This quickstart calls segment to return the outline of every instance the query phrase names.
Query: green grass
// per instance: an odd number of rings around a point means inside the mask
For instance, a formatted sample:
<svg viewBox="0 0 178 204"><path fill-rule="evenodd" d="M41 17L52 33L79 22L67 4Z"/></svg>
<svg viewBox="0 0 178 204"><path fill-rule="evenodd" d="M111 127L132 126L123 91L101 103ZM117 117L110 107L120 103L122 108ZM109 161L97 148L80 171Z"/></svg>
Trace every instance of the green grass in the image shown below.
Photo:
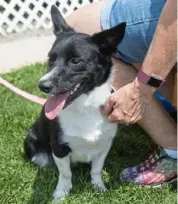
<svg viewBox="0 0 178 204"><path fill-rule="evenodd" d="M39 115L41 106L28 101L13 93L1 86L0 89L0 204L45 204L52 203L52 193L57 182L58 173L55 166L41 169L31 164L27 161L25 159L23 151L23 141L26 135L27 130ZM121 184L119 177L119 173L123 168L137 163L146 157L152 146L148 136L138 126L135 125L127 127L122 126L115 139L113 147L107 158L103 172L103 178L110 191L106 193L96 193L91 187L90 183L89 168L85 165L79 165L73 169L73 189L69 197L61 203L68 204L142 204L172 204L176 203L176 194L172 187L168 186L158 189L153 189L141 187L135 185ZM36 64L3 76L17 86L31 93L43 96L38 89L37 84L38 80L45 70L45 65L41 64Z"/></svg>

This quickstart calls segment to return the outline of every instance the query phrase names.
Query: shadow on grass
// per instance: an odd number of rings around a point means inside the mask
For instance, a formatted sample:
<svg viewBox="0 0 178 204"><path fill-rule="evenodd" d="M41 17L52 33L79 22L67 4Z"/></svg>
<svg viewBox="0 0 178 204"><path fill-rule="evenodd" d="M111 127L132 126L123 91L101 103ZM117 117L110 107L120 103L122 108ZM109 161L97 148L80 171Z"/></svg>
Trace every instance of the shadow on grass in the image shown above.
<svg viewBox="0 0 178 204"><path fill-rule="evenodd" d="M49 203L52 199L52 194L55 187L55 183L57 182L57 170L54 165L53 166L42 168L38 168L38 169L33 185L33 192L30 199L27 203L28 204L45 204Z"/></svg>

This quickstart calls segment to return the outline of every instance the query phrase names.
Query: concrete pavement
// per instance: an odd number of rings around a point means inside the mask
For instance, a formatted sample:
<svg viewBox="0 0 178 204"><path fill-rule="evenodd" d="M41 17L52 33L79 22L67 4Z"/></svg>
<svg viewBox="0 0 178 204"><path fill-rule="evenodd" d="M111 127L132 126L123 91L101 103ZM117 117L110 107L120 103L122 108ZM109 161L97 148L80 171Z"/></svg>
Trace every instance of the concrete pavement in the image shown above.
<svg viewBox="0 0 178 204"><path fill-rule="evenodd" d="M5 42L0 42L0 73L5 73L11 71L12 69L16 69L22 67L22 66L31 64L37 62L42 62L46 60L47 59L47 55L50 49L55 38L53 34L49 34L51 35L37 36L32 36L23 38L19 38L10 41L6 40Z"/></svg>

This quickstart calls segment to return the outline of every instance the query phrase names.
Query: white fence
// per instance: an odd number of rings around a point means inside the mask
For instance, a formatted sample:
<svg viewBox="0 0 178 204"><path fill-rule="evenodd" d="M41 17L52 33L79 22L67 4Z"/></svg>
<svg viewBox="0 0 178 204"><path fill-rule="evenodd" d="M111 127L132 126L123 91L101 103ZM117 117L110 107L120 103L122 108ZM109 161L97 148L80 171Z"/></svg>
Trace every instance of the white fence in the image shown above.
<svg viewBox="0 0 178 204"><path fill-rule="evenodd" d="M48 29L52 27L52 24L50 18L50 9L52 4L55 4L59 9L63 15L64 17L70 14L75 10L85 5L90 3L100 1L98 0L0 0L0 35L6 36L9 35L7 34L25 32L23 31L31 30Z"/></svg>

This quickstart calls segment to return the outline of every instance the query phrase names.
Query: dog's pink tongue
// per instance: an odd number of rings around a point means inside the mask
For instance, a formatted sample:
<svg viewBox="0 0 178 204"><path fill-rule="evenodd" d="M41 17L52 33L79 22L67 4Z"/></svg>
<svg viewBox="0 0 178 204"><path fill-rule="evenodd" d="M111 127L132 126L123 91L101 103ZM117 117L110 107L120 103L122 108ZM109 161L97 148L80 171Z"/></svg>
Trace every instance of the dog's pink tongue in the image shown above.
<svg viewBox="0 0 178 204"><path fill-rule="evenodd" d="M65 102L68 96L68 93L64 93L66 94L57 94L54 96L48 99L45 105L45 113L46 117L50 120L53 120L63 108L65 104Z"/></svg>

